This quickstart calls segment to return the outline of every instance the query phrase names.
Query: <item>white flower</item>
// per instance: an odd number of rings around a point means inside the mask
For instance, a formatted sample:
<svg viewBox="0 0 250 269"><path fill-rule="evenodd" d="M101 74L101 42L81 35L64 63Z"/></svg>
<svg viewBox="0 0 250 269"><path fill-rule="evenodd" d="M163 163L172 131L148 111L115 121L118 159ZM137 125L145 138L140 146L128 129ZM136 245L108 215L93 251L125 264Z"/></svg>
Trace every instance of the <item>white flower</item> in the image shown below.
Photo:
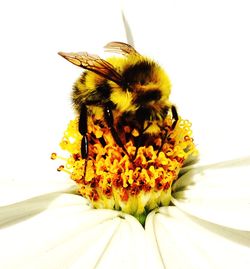
<svg viewBox="0 0 250 269"><path fill-rule="evenodd" d="M148 215L144 229L134 217L112 210L94 210L84 198L76 194L74 186L69 187L67 182L54 186L53 180L44 185L29 182L25 185L19 185L14 181L8 182L0 181L0 199L3 205L0 209L0 268L8 269L23 268L61 269L68 268L199 268L248 268L250 263L250 182L250 157L244 159L200 167L195 167L180 178L173 187L172 205L155 210ZM184 6L169 1L167 8L153 1L147 10L142 10L140 2L131 1L131 15L129 21L137 38L136 45L158 55L172 67L172 75L178 69L175 90L175 98L184 112L188 111L196 123L195 138L200 133L200 142L209 131L205 152L213 158L243 149L249 153L247 121L245 116L249 101L246 95L249 81L247 72L249 63L248 27L249 14L242 1L233 1L226 6L222 1L209 1L205 4L197 1L183 2ZM48 145L48 122L43 118L46 112L50 120L65 83L60 75L58 79L42 80L40 74L47 78L50 74L56 77L53 60L48 64L48 52L43 42L49 39L51 44L50 51L53 55L60 45L71 47L75 46L75 38L69 38L69 28L71 37L76 36L80 47L89 40L87 33L100 32L102 39L111 40L107 32L113 37L122 31L114 29L114 19L100 8L95 9L95 19L101 13L105 16L99 20L103 23L111 17L111 21L100 30L100 24L82 27L83 20L92 22L93 13L85 12L87 3L78 3L79 8L73 9L56 1L48 4L31 7L24 13L23 5L14 10L11 4L1 18L6 26L6 39L10 41L3 43L6 58L4 68L11 71L0 80L4 82L2 87L7 95L1 100L11 100L14 111L13 116L5 118L3 126L8 126L8 132L3 133L1 152L6 162L1 165L13 167L11 160L21 152L26 154L21 162L15 162L16 173L20 174L28 158L40 150L47 153ZM30 132L34 130L43 135L34 139L32 151L22 147L31 142L29 132L20 132L26 122ZM34 84L39 95L39 102L34 103L34 108L19 101L34 94ZM22 38L19 48L22 53L11 53L20 34ZM13 62L22 63L22 68L17 71L13 80ZM1 108L4 116L11 104L5 101ZM36 120L26 121L32 110L36 110ZM28 74L30 87L19 87ZM37 30L35 39L30 27L26 27L31 21ZM48 89L50 95L54 93L51 106L48 102L48 95L43 92ZM227 140L218 151L217 141ZM54 38L58 24L63 31ZM111 5L103 4L109 6L110 14L117 16ZM36 55L34 64L26 55ZM138 10L141 10L140 15L147 19L138 19ZM194 97L203 102L195 102L190 106ZM65 111L66 106L62 105L61 112ZM11 142L11 150L7 142L8 138ZM203 124L198 120L205 117ZM60 79L62 87L57 86ZM46 66L42 62L46 57Z"/></svg>
<svg viewBox="0 0 250 269"><path fill-rule="evenodd" d="M248 268L250 263L250 182L250 158L192 168L181 177L173 187L172 206L159 208L150 213L146 219L145 230L134 217L117 211L93 209L84 198L76 194L73 186L57 187L59 191L54 191L12 204L1 207L0 212L0 242L1 246L0 259L0 268L40 268L44 269L51 268L55 269L61 268L159 268ZM15 186L7 185L11 189L15 194Z"/></svg>

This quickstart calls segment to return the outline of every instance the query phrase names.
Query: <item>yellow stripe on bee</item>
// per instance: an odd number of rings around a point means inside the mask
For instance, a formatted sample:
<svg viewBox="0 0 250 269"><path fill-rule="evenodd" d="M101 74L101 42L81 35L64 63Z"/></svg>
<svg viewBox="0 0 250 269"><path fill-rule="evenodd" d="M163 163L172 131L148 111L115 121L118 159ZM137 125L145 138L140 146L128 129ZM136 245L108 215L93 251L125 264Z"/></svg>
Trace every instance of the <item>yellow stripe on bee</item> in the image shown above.
<svg viewBox="0 0 250 269"><path fill-rule="evenodd" d="M158 123L157 121L153 121L152 123L151 121L151 124L150 123L146 122L145 123L144 127L145 129L148 125L149 124L150 124L150 125L145 131L145 133L152 134L150 135L157 134L160 132L160 128L157 123Z"/></svg>
<svg viewBox="0 0 250 269"><path fill-rule="evenodd" d="M126 92L121 89L122 88L116 87L111 94L110 99L117 107L116 108L121 112L134 111L136 110L136 106L132 104L133 97L131 93L132 92Z"/></svg>
<svg viewBox="0 0 250 269"><path fill-rule="evenodd" d="M86 92L86 88L85 83L84 85L81 81L81 78L79 78L75 83L76 87L82 92L85 93Z"/></svg>
<svg viewBox="0 0 250 269"><path fill-rule="evenodd" d="M103 119L103 109L102 107L92 106L90 107L89 108L90 112L91 110L91 114L95 115L95 119L99 120Z"/></svg>

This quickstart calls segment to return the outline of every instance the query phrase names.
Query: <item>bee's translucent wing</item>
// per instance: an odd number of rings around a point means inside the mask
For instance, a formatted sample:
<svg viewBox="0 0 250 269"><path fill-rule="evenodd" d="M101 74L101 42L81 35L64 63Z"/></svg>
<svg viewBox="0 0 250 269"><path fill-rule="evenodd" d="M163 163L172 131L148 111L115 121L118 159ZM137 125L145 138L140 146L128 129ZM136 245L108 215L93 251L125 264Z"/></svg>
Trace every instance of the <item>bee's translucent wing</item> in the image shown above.
<svg viewBox="0 0 250 269"><path fill-rule="evenodd" d="M107 44L106 44L104 48L105 48L107 52L111 52L123 54L124 55L129 54L140 55L131 45L121 42L111 42Z"/></svg>
<svg viewBox="0 0 250 269"><path fill-rule="evenodd" d="M120 74L116 71L113 65L96 55L92 55L85 52L75 53L69 53L59 52L58 54L70 62L76 65L85 69L93 72L105 78L114 82L119 85L122 85L122 78Z"/></svg>

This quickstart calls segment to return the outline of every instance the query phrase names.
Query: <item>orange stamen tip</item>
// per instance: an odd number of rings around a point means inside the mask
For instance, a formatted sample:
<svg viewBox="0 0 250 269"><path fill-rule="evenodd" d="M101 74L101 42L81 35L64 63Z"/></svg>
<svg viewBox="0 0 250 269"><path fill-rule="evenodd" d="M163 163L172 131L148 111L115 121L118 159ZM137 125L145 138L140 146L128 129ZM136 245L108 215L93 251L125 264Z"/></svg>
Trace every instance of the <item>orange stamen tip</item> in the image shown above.
<svg viewBox="0 0 250 269"><path fill-rule="evenodd" d="M56 153L52 153L51 155L51 159L54 160L57 158L57 154Z"/></svg>
<svg viewBox="0 0 250 269"><path fill-rule="evenodd" d="M138 137L139 135L139 134L138 130L134 129L132 132L132 134L134 137Z"/></svg>
<svg viewBox="0 0 250 269"><path fill-rule="evenodd" d="M58 173L59 172L64 170L64 166L62 165L60 165L57 169Z"/></svg>

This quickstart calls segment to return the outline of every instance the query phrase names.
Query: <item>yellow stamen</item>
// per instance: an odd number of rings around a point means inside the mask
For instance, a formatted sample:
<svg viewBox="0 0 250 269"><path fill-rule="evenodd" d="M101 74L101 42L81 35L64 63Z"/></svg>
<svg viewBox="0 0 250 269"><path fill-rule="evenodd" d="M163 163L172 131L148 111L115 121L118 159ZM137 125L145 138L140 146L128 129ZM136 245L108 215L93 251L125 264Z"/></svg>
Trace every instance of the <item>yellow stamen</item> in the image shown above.
<svg viewBox="0 0 250 269"><path fill-rule="evenodd" d="M103 121L100 128L100 120L95 120L94 116L88 118L88 126L89 154L86 160L80 158L80 147L82 137L78 131L78 118L70 122L61 142L61 148L67 151L69 155L66 159L61 157L65 162L64 166L59 166L59 171L64 171L70 174L72 179L79 185L79 193L88 199L92 203L95 208L106 208L118 210L134 215L141 221L145 219L146 214L155 208L160 206L169 204L171 195L171 186L173 182L178 179L179 172L184 162L189 158L197 154L197 151L192 138L191 123L186 120L179 119L176 127L172 131L172 118L169 116L159 124L159 132L155 134L147 135L140 147L136 149L136 140L140 136L140 132L135 128L131 129L131 126L124 126L122 131L117 131L129 155L125 154L122 148L117 145L114 140L110 130ZM59 158L54 152L50 157L53 159Z"/></svg>
<svg viewBox="0 0 250 269"><path fill-rule="evenodd" d="M64 165L60 165L57 169L58 172L61 172L62 171L67 173L71 175L71 171L70 171L66 169L65 169Z"/></svg>

